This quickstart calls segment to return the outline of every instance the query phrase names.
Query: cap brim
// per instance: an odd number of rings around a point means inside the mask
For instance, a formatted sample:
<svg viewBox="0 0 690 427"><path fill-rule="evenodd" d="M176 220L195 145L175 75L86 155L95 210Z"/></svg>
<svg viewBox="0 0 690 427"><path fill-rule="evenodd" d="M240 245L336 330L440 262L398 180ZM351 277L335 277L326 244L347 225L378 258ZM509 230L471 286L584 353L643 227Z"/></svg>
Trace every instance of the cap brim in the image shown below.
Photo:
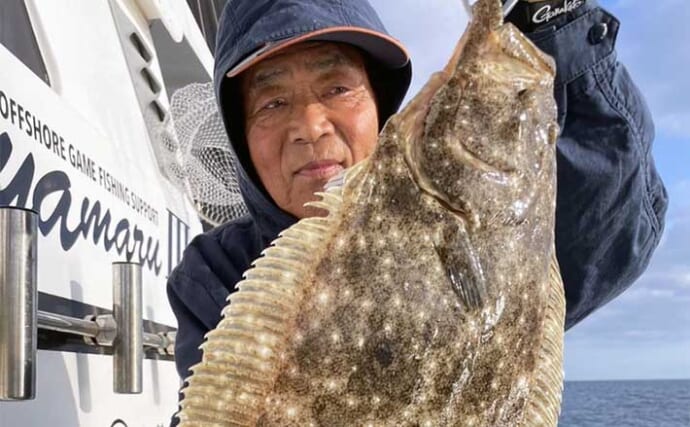
<svg viewBox="0 0 690 427"><path fill-rule="evenodd" d="M248 56L227 72L226 76L231 78L236 76L263 59L297 43L308 41L324 41L348 43L362 49L370 54L384 65L392 69L401 68L409 62L409 54L403 45L395 39L385 34L359 27L342 26L340 27L331 27L292 37L268 43Z"/></svg>

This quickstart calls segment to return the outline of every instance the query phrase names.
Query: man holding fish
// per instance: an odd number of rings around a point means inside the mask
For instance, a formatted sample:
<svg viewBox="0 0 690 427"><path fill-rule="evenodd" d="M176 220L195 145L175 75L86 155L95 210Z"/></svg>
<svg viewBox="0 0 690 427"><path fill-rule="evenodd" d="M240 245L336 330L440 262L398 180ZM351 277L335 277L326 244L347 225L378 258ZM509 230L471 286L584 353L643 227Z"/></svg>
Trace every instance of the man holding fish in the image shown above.
<svg viewBox="0 0 690 427"><path fill-rule="evenodd" d="M379 131L400 106L410 82L411 66L405 47L389 36L367 0L326 1L322 0L265 1L236 0L228 2L219 25L214 82L221 112L238 162L239 183L250 215L222 225L194 239L168 281L168 297L178 320L176 363L181 379L189 376L189 368L200 361L204 334L216 326L226 299L254 259L276 238L279 232L303 218L321 214L318 209L304 206L329 179L369 156L375 148ZM560 132L557 145L558 181L556 212L556 248L567 300L565 328L572 326L628 288L644 270L662 234L667 195L651 156L653 124L643 98L614 54L619 22L592 0L507 0L504 7L512 9L506 17L556 62L555 94Z"/></svg>

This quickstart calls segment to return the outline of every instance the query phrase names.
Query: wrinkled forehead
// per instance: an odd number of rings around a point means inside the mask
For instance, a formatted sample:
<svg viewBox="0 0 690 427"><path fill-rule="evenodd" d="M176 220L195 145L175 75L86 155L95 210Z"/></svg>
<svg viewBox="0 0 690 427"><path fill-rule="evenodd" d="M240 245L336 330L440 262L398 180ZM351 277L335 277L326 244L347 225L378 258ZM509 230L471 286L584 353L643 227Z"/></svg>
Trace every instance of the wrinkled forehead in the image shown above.
<svg viewBox="0 0 690 427"><path fill-rule="evenodd" d="M346 69L350 68L365 71L364 60L358 48L342 43L309 41L293 45L274 53L251 67L240 75L241 86L244 92L272 84L281 79L291 75L300 69L312 73L327 73L339 69Z"/></svg>

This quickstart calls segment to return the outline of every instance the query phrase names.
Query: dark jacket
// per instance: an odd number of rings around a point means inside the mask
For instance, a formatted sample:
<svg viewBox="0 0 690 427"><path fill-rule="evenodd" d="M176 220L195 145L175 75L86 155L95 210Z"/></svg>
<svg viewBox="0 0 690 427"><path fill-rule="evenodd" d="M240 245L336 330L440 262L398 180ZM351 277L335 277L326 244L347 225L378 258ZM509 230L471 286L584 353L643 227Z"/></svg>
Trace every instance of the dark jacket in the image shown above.
<svg viewBox="0 0 690 427"><path fill-rule="evenodd" d="M614 46L619 23L614 17L590 3L583 8L579 16L557 27L530 35L538 46L556 59L558 72L555 91L562 133L557 145L558 183L556 243L567 299L566 329L571 327L629 287L645 269L662 233L667 195L650 154L654 134L653 123L645 102L623 66L617 62ZM281 230L295 223L295 218L279 209L250 177L244 165L239 165L240 186L251 215L218 227L193 239L186 250L182 261L168 278L168 294L170 303L178 321L178 330L175 348L177 369L182 378L189 375L188 368L201 360L200 346L204 334L217 325L227 297L250 264ZM229 66L220 60L219 67Z"/></svg>

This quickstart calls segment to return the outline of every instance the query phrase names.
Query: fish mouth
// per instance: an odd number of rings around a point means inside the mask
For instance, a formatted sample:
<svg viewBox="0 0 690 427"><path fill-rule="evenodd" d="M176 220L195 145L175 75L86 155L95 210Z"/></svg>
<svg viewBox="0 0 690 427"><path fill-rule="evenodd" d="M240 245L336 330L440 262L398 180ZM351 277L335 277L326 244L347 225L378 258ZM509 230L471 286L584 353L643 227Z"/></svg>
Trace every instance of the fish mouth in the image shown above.
<svg viewBox="0 0 690 427"><path fill-rule="evenodd" d="M501 168L492 164L481 158L464 144L459 143L452 146L453 153L458 160L481 172L487 177L499 183L507 183L515 177L515 168Z"/></svg>

